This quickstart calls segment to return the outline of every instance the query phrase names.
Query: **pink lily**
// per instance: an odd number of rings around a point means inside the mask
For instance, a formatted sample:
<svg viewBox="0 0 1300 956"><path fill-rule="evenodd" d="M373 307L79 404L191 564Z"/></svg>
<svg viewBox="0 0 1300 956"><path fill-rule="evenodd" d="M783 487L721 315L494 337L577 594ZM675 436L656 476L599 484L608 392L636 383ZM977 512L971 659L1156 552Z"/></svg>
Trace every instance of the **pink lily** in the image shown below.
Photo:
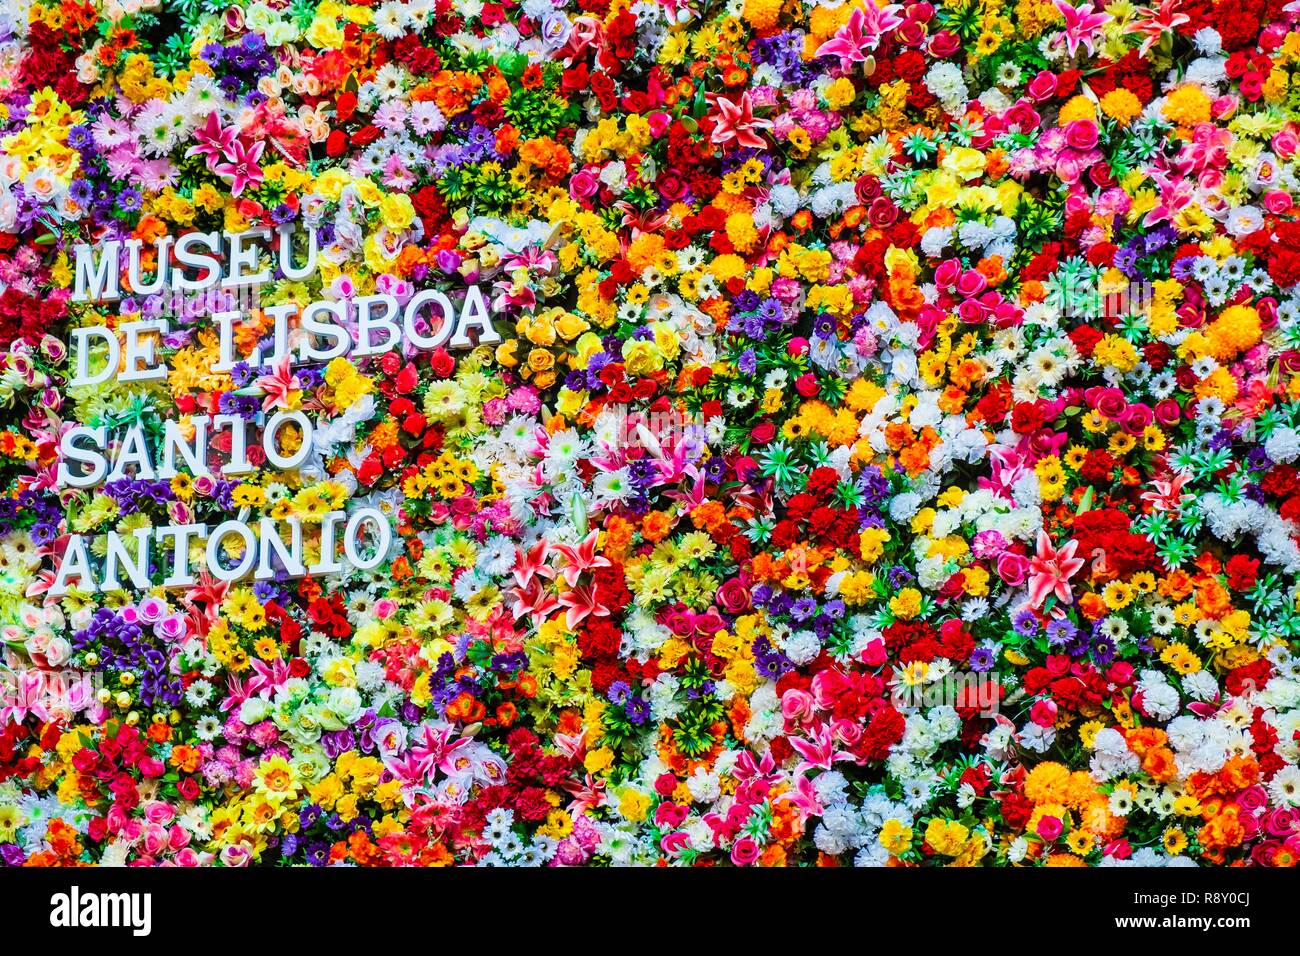
<svg viewBox="0 0 1300 956"><path fill-rule="evenodd" d="M1075 556L1079 541L1072 539L1059 549L1055 548L1049 535L1040 529L1038 534L1036 555L1030 561L1030 607L1035 609L1041 606L1049 595L1054 595L1064 604L1072 604L1072 592L1068 581L1084 567L1085 559Z"/></svg>
<svg viewBox="0 0 1300 956"><path fill-rule="evenodd" d="M229 583L220 581L205 570L198 575L198 584L190 590L183 600L191 609L197 604L203 604L203 608L199 609L205 619L213 620L217 617L218 609L223 601L230 587Z"/></svg>
<svg viewBox="0 0 1300 956"><path fill-rule="evenodd" d="M848 70L853 64L866 61L884 34L902 25L904 21L898 14L903 8L898 4L889 4L882 8L877 6L873 0L865 0L865 4L853 10L847 23L817 49L816 56L839 56L842 68Z"/></svg>
<svg viewBox="0 0 1300 956"><path fill-rule="evenodd" d="M264 698L270 696L290 679L289 665L281 658L277 658L269 664L261 660L252 660L252 666L256 674L248 681L249 694L255 693Z"/></svg>
<svg viewBox="0 0 1300 956"><path fill-rule="evenodd" d="M592 614L598 617L608 616L610 609L598 602L597 595L597 588L593 585L585 585L568 592L560 596L560 605L568 609L566 613L566 625L569 629L573 629L582 621Z"/></svg>
<svg viewBox="0 0 1300 956"><path fill-rule="evenodd" d="M1169 480L1156 479L1150 483L1156 490L1145 492L1140 496L1143 502L1150 505L1154 511L1165 511L1177 509L1185 498L1190 496L1183 495L1181 490L1188 479L1186 475L1175 475Z"/></svg>
<svg viewBox="0 0 1300 956"><path fill-rule="evenodd" d="M789 738L790 745L805 759L797 766L795 773L800 774L809 769L830 770L834 763L854 760L852 752L836 749L836 740L829 725L823 724L811 730L811 741L793 737Z"/></svg>
<svg viewBox="0 0 1300 956"><path fill-rule="evenodd" d="M301 382L290 366L290 357L287 353L271 374L260 376L255 384L264 392L262 408L265 413L275 408L290 408L290 393L301 390Z"/></svg>
<svg viewBox="0 0 1300 956"><path fill-rule="evenodd" d="M424 766L411 752L404 755L391 755L383 759L384 766L401 784L403 791L408 791L424 784L426 779Z"/></svg>
<svg viewBox="0 0 1300 956"><path fill-rule="evenodd" d="M238 128L233 125L223 128L218 114L214 111L208 115L205 125L194 133L196 144L186 149L186 157L200 156L210 165L221 159L231 160L235 155L233 151L238 138Z"/></svg>
<svg viewBox="0 0 1300 956"><path fill-rule="evenodd" d="M824 811L811 777L800 776L797 781L795 790L785 792L776 797L777 802L786 802L791 803L800 811L803 818L821 815Z"/></svg>
<svg viewBox="0 0 1300 956"><path fill-rule="evenodd" d="M236 139L228 154L228 162L213 164L212 169L217 175L231 178L231 196L237 197L248 187L256 188L262 181L265 176L258 162L265 148L265 143L261 141L254 143L251 147L245 146L242 140Z"/></svg>
<svg viewBox="0 0 1300 956"><path fill-rule="evenodd" d="M565 781L561 786L575 798L569 804L567 809L574 812L581 813L590 808L595 808L606 804L605 782L601 779L595 778L588 773L584 782Z"/></svg>
<svg viewBox="0 0 1300 956"><path fill-rule="evenodd" d="M220 709L224 712L237 708L252 695L252 691L248 684L236 675L230 673L227 677L227 695L220 705Z"/></svg>
<svg viewBox="0 0 1300 956"><path fill-rule="evenodd" d="M596 554L596 547L599 534L599 530L593 530L579 544L572 546L560 544L554 545L554 549L566 562L561 574L571 589L576 583L581 573L597 568L610 566L609 560L603 556Z"/></svg>
<svg viewBox="0 0 1300 956"><path fill-rule="evenodd" d="M526 588L532 581L536 574L546 578L553 578L556 572L546 563L549 552L549 543L543 539L527 550L521 548L517 548L517 563L513 570L514 577L520 586Z"/></svg>
<svg viewBox="0 0 1300 956"><path fill-rule="evenodd" d="M45 680L39 670L25 669L18 671L9 671L12 676L6 683L10 685L10 689L0 701L0 723L22 722L29 714L43 721L48 720L50 715L44 704L45 694Z"/></svg>
<svg viewBox="0 0 1300 956"><path fill-rule="evenodd" d="M1177 27L1190 21L1189 15L1177 11L1177 0L1163 0L1158 9L1143 8L1139 11L1144 18L1133 25L1133 29L1147 37L1139 48L1140 55L1145 56L1152 46L1158 43L1163 34L1167 32L1172 33Z"/></svg>
<svg viewBox="0 0 1300 956"><path fill-rule="evenodd" d="M770 120L754 118L750 93L746 91L737 103L717 94L706 94L706 98L715 111L710 114L715 123L711 138L712 142L719 145L733 143L737 146L760 149L766 144L756 131L770 129L772 125Z"/></svg>
<svg viewBox="0 0 1300 956"><path fill-rule="evenodd" d="M450 773L455 764L455 755L473 743L471 738L461 737L453 742L449 739L454 728L449 724L426 723L419 727L420 740L413 744L410 753L422 766L425 774L431 776L436 768Z"/></svg>
<svg viewBox="0 0 1300 956"><path fill-rule="evenodd" d="M542 586L539 580L533 580L525 587L508 588L507 594L512 600L512 615L517 619L526 615L539 622L561 606L559 600L549 591Z"/></svg>
<svg viewBox="0 0 1300 956"><path fill-rule="evenodd" d="M1108 14L1094 12L1094 5L1091 1L1076 8L1063 0L1054 0L1055 7L1065 17L1065 31L1057 37L1056 42L1064 42L1070 55L1075 56L1080 46L1085 46L1090 55L1094 52L1093 41L1098 30L1114 18Z"/></svg>

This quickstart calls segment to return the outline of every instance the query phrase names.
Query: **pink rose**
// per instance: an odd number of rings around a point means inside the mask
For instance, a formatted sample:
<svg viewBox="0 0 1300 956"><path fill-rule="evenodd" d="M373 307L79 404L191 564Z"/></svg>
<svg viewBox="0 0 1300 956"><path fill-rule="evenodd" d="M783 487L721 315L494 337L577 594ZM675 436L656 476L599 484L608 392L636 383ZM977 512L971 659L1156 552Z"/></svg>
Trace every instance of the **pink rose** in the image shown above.
<svg viewBox="0 0 1300 956"><path fill-rule="evenodd" d="M683 832L673 832L664 836L661 841L661 848L666 855L675 857L685 850L691 848L691 843L687 834Z"/></svg>
<svg viewBox="0 0 1300 956"><path fill-rule="evenodd" d="M1039 836L1046 841L1051 842L1057 840L1063 831L1063 825L1059 818L1052 816L1042 816L1037 825L1036 831Z"/></svg>
<svg viewBox="0 0 1300 956"><path fill-rule="evenodd" d="M893 225L898 219L898 209L891 200L884 196L880 196L871 202L868 213L868 218L872 225L881 228Z"/></svg>
<svg viewBox="0 0 1300 956"><path fill-rule="evenodd" d="M963 271L956 284L956 293L962 296L971 297L980 295L987 287L987 281L983 275L974 269Z"/></svg>
<svg viewBox="0 0 1300 956"><path fill-rule="evenodd" d="M954 286L961 277L963 269L959 259L947 259L940 263L935 272L935 283L942 288L949 288Z"/></svg>
<svg viewBox="0 0 1300 956"><path fill-rule="evenodd" d="M784 719L789 723L802 724L809 722L814 715L815 703L813 697L808 693L794 687L785 692L781 699L781 708Z"/></svg>
<svg viewBox="0 0 1300 956"><path fill-rule="evenodd" d="M1022 132L1037 128L1041 123L1041 117L1025 100L1019 100L1005 113L1005 120L1008 125L1017 126Z"/></svg>
<svg viewBox="0 0 1300 956"><path fill-rule="evenodd" d="M738 866L749 866L757 860L761 851L759 844L751 836L744 836L734 843L731 854L731 861Z"/></svg>
<svg viewBox="0 0 1300 956"><path fill-rule="evenodd" d="M914 19L910 19L902 24L895 32L894 36L901 45L912 48L919 47L926 41L926 31L924 25Z"/></svg>
<svg viewBox="0 0 1300 956"><path fill-rule="evenodd" d="M946 30L941 30L932 37L929 46L929 52L935 59L944 59L950 57L961 48L961 40L956 34Z"/></svg>
<svg viewBox="0 0 1300 956"><path fill-rule="evenodd" d="M1278 215L1286 214L1292 207L1292 197L1285 190L1269 190L1265 195L1264 199L1265 205L1269 212Z"/></svg>
<svg viewBox="0 0 1300 956"><path fill-rule="evenodd" d="M598 178L590 168L584 168L570 178L570 193L573 198L580 199L592 196L597 190L599 186Z"/></svg>
<svg viewBox="0 0 1300 956"><path fill-rule="evenodd" d="M1289 159L1300 146L1300 139L1293 128L1288 127L1278 132L1272 137L1271 144L1274 152L1283 160Z"/></svg>
<svg viewBox="0 0 1300 956"><path fill-rule="evenodd" d="M1034 76L1027 86L1026 93L1037 102L1043 102L1050 99L1055 95L1057 87L1057 76L1049 70L1042 70Z"/></svg>
<svg viewBox="0 0 1300 956"><path fill-rule="evenodd" d="M1023 584L1026 579L1030 565L1029 559L1022 555L1009 551L1001 554L997 560L996 570L1001 580L1010 587L1017 587Z"/></svg>
<svg viewBox="0 0 1300 956"><path fill-rule="evenodd" d="M1122 420L1127 410L1127 402L1121 389L1110 387L1099 387L1094 389L1089 389L1088 401L1099 414L1108 419L1118 421Z"/></svg>
<svg viewBox="0 0 1300 956"><path fill-rule="evenodd" d="M1082 119L1070 122L1066 127L1065 131L1067 144L1076 150L1085 151L1092 149L1098 143L1098 132L1096 124L1092 120Z"/></svg>
<svg viewBox="0 0 1300 956"><path fill-rule="evenodd" d="M736 615L744 613L751 607L751 597L749 589L740 578L732 578L722 584L717 593L717 601L728 614Z"/></svg>
<svg viewBox="0 0 1300 956"><path fill-rule="evenodd" d="M1158 403L1154 411L1155 419L1167 427L1177 424L1182 416L1182 410L1178 402L1171 398L1166 398Z"/></svg>
<svg viewBox="0 0 1300 956"><path fill-rule="evenodd" d="M1122 421L1123 429L1130 434L1140 434L1154 419L1154 414L1151 408L1143 403L1137 403L1129 406Z"/></svg>
<svg viewBox="0 0 1300 956"><path fill-rule="evenodd" d="M160 824L167 824L175 817L175 811L170 805L162 801L155 800L148 803L144 808L144 817L151 823Z"/></svg>
<svg viewBox="0 0 1300 956"><path fill-rule="evenodd" d="M1057 717L1058 709L1056 702L1050 699L1042 699L1035 702L1031 707L1030 718L1035 725L1046 728L1054 727Z"/></svg>

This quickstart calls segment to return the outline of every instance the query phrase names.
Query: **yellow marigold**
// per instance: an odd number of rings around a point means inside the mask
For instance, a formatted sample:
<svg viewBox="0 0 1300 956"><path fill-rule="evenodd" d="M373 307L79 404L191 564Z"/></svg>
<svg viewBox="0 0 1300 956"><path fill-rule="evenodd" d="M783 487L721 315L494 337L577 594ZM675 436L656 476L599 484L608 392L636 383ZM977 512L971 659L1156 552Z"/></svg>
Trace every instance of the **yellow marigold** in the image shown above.
<svg viewBox="0 0 1300 956"><path fill-rule="evenodd" d="M1100 105L1103 113L1115 120L1122 126L1126 126L1141 113L1143 107L1139 99L1130 91L1119 86L1101 98Z"/></svg>
<svg viewBox="0 0 1300 956"><path fill-rule="evenodd" d="M1092 101L1082 94L1078 94L1066 103L1059 112L1058 121L1059 125L1063 126L1070 122L1078 120L1091 120L1095 121L1096 117L1095 107Z"/></svg>
<svg viewBox="0 0 1300 956"><path fill-rule="evenodd" d="M775 27L779 21L781 9L783 5L782 0L745 0L742 13L743 19L757 30L764 31Z"/></svg>
<svg viewBox="0 0 1300 956"><path fill-rule="evenodd" d="M951 821L935 818L930 821L925 832L925 841L938 853L949 856L955 856L962 851L970 831L966 826L956 821Z"/></svg>
<svg viewBox="0 0 1300 956"><path fill-rule="evenodd" d="M1210 100L1200 88L1193 84L1185 84L1167 95L1162 111L1168 120L1181 126L1193 126L1199 123L1208 122L1210 118Z"/></svg>
<svg viewBox="0 0 1300 956"><path fill-rule="evenodd" d="M1210 354L1220 361L1227 361L1257 344L1262 338L1262 326L1258 312L1252 306L1236 305L1228 308L1206 328L1205 335L1210 347Z"/></svg>
<svg viewBox="0 0 1300 956"><path fill-rule="evenodd" d="M746 268L744 260L739 256L732 254L724 254L713 259L709 266L709 270L719 281L724 282L731 278L738 277L745 274Z"/></svg>
<svg viewBox="0 0 1300 956"><path fill-rule="evenodd" d="M839 110L851 103L857 94L852 81L845 77L840 77L827 86L823 94L828 106L834 110Z"/></svg>
<svg viewBox="0 0 1300 956"><path fill-rule="evenodd" d="M735 248L742 252L749 252L758 244L759 235L754 225L752 214L748 212L735 212L728 216L725 223L727 236Z"/></svg>
<svg viewBox="0 0 1300 956"><path fill-rule="evenodd" d="M914 619L921 612L921 594L916 588L904 588L894 597L890 600L889 605L891 612L897 617L904 620Z"/></svg>
<svg viewBox="0 0 1300 956"><path fill-rule="evenodd" d="M1048 761L1038 765L1026 775L1024 787L1026 797L1034 803L1064 803L1067 795L1070 779L1070 771L1060 763Z"/></svg>
<svg viewBox="0 0 1300 956"><path fill-rule="evenodd" d="M633 241L628 248L627 257L628 263L634 271L639 274L645 269L653 265L657 258L662 255L665 248L665 239L659 234L646 232Z"/></svg>

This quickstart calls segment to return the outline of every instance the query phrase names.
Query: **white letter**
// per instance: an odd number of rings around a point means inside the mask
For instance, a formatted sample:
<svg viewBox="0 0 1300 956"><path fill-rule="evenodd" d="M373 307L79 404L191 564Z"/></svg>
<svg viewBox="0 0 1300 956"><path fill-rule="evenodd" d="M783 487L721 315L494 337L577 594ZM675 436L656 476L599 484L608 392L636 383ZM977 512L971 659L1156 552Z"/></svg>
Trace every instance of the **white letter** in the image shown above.
<svg viewBox="0 0 1300 956"><path fill-rule="evenodd" d="M286 519L291 531L291 543L288 548L279 533L276 520L263 516L259 525L260 554L258 567L255 576L257 580L270 580L275 576L275 570L270 563L271 551L275 552L289 577L302 577L306 573L303 561L303 539L301 521L294 516Z"/></svg>
<svg viewBox="0 0 1300 956"><path fill-rule="evenodd" d="M262 360L260 346L255 351L249 363L254 367L274 367L288 354L288 317L298 312L298 306L292 302L264 307L263 312L273 319L273 355Z"/></svg>
<svg viewBox="0 0 1300 956"><path fill-rule="evenodd" d="M263 447L268 461L278 469L285 470L296 468L309 456L312 442L312 425L307 416L300 411L278 412L271 417L263 431ZM287 457L280 454L278 447L277 436L281 427L288 422L296 423L302 432L302 442L298 450L291 456Z"/></svg>
<svg viewBox="0 0 1300 956"><path fill-rule="evenodd" d="M141 333L153 333L166 334L166 323L162 320L129 322L121 326L125 336L125 366L119 377L120 382L151 381L166 380L168 372L165 365L160 364L155 367L157 339L151 334L142 342L140 338ZM146 367L140 368L138 363L142 360L146 363Z"/></svg>
<svg viewBox="0 0 1300 956"><path fill-rule="evenodd" d="M264 268L253 274L245 274L246 269L256 268L259 262L260 249L255 243L245 244L252 240L262 241L269 238L269 229L261 228L238 233L226 234L230 247L227 275L222 284L223 286L258 285L270 281L270 268Z"/></svg>
<svg viewBox="0 0 1300 956"><path fill-rule="evenodd" d="M320 561L309 569L309 575L334 573L341 570L341 565L336 558L336 525L346 518L346 513L341 511L336 511L326 514L321 520Z"/></svg>
<svg viewBox="0 0 1300 956"><path fill-rule="evenodd" d="M152 295L160 292L167 286L169 267L169 250L174 240L173 236L164 236L155 243L157 258L156 277L150 285L146 286L141 278L140 265L142 241L134 238L126 240L126 246L129 252L128 265L128 277L132 295Z"/></svg>
<svg viewBox="0 0 1300 956"><path fill-rule="evenodd" d="M435 349L444 343L452 333L455 310L454 305L446 295L440 291L431 289L418 292L407 304L404 314L404 329L406 339L415 347L422 350L430 350ZM428 337L421 336L415 328L418 311L427 302L436 302L441 310L441 321L432 335ZM430 329L435 329L432 316L429 320Z"/></svg>
<svg viewBox="0 0 1300 956"><path fill-rule="evenodd" d="M235 321L241 318L241 311L225 311L214 314L213 319L219 330L219 355L218 360L212 367L212 371L219 373L229 372L235 364L234 333L233 328Z"/></svg>
<svg viewBox="0 0 1300 956"><path fill-rule="evenodd" d="M114 301L120 298L120 241L115 239L104 242L101 248L102 256L97 262L94 258L94 248L87 244L80 244L76 246L75 283L72 301Z"/></svg>
<svg viewBox="0 0 1300 956"><path fill-rule="evenodd" d="M160 526L156 531L160 546L164 536L173 536L175 540L171 575L163 581L163 587L191 587L197 580L191 572L189 564L189 555L190 539L197 535L203 535L206 531L205 524Z"/></svg>
<svg viewBox="0 0 1300 956"><path fill-rule="evenodd" d="M236 519L230 519L217 526L207 539L206 552L207 567L211 574L219 580L229 582L237 580L247 575L257 557L257 543L251 530L247 525ZM244 550L238 564L231 568L223 567L218 559L224 539L231 533L239 535L244 540Z"/></svg>
<svg viewBox="0 0 1300 956"><path fill-rule="evenodd" d="M206 463L206 452L208 445L208 428L210 420L207 415L191 417L195 435L192 445L184 439L179 421L168 419L164 424L163 464L158 471L158 478L168 480L176 477L179 473L176 467L176 458L178 450L193 476L211 475Z"/></svg>
<svg viewBox="0 0 1300 956"><path fill-rule="evenodd" d="M55 578L55 580L46 593L52 597L63 597L69 589L69 580L73 578L88 585L88 589L93 593L97 588L92 571L83 535L73 534L70 538Z"/></svg>
<svg viewBox="0 0 1300 956"><path fill-rule="evenodd" d="M390 294L380 294L357 298L355 301L358 312L358 345L353 354L358 357L388 352L400 341L401 331L392 318L399 307L396 298ZM371 335L372 330L383 330L386 334L380 344L374 344ZM371 314L375 305L383 305L383 312L378 319Z"/></svg>
<svg viewBox="0 0 1300 956"><path fill-rule="evenodd" d="M247 434L248 422L239 415L223 415L213 417L214 428L219 429L229 425L231 429L231 461L221 468L222 474L229 475L247 474L255 470L247 457Z"/></svg>
<svg viewBox="0 0 1300 956"><path fill-rule="evenodd" d="M60 462L56 475L57 485L78 488L91 487L103 481L108 469L108 461L103 452L107 439L107 426L95 427L76 425L63 435L60 442ZM78 448L76 441L87 436L93 438L97 447L93 449ZM92 466L89 471L74 473L67 461L82 463Z"/></svg>
<svg viewBox="0 0 1300 956"><path fill-rule="evenodd" d="M207 233L195 232L182 235L176 244L176 259L182 266L207 271L201 277L192 279L186 275L184 269L176 269L171 276L174 289L186 291L197 291L213 287L219 282L221 274L219 262L214 255L220 247L220 234L214 231ZM206 255L189 251L193 245L214 254Z"/></svg>
<svg viewBox="0 0 1300 956"><path fill-rule="evenodd" d="M126 466L132 464L136 466L135 478L152 480L156 478L151 456L145 438L143 425L138 422L128 428L121 441L113 466L108 475L108 480L113 481L126 476Z"/></svg>
<svg viewBox="0 0 1300 956"><path fill-rule="evenodd" d="M126 546L120 533L110 530L107 535L107 551L101 588L106 591L117 590L122 587L117 576L119 566L124 567L130 580L131 587L137 590L148 590L151 585L148 572L149 558L149 539L152 534L152 528L140 528L131 532L136 542L136 552L134 557Z"/></svg>
<svg viewBox="0 0 1300 956"><path fill-rule="evenodd" d="M340 327L346 320L346 303L323 300L310 303L303 311L300 327L307 333L299 347L299 357L301 362L324 362L346 354L351 343L346 330ZM316 344L316 336L324 336L334 343L326 349L319 349ZM316 321L316 313L328 313L334 317L334 323Z"/></svg>
<svg viewBox="0 0 1300 956"><path fill-rule="evenodd" d="M121 357L119 341L115 333L103 326L77 328L71 331L74 349L77 353L75 376L71 382L71 386L93 385L100 384L112 378L118 371ZM105 367L92 378L89 372L89 355L88 340L93 336L99 337L109 347Z"/></svg>
<svg viewBox="0 0 1300 956"><path fill-rule="evenodd" d="M470 328L477 328L479 332L477 345L489 345L501 342L501 337L493 328L487 306L480 288L475 285L468 288L462 312L459 318L454 335L447 346L452 349L472 348L475 344L466 333Z"/></svg>
<svg viewBox="0 0 1300 956"><path fill-rule="evenodd" d="M292 246L293 228L291 224L279 228L279 268L286 279L292 281L304 280L314 273L316 267L318 248L317 232L315 228L310 228L308 234L309 249L306 265L301 268L294 267L292 261Z"/></svg>
<svg viewBox="0 0 1300 956"><path fill-rule="evenodd" d="M386 517L377 508L368 507L357 510L350 518L345 529L344 546L345 555L352 566L361 570L367 570L378 565L386 558L392 539L392 530ZM361 524L367 520L373 520L378 530L378 538L375 542L375 551L371 557L362 560L357 549L358 537Z"/></svg>

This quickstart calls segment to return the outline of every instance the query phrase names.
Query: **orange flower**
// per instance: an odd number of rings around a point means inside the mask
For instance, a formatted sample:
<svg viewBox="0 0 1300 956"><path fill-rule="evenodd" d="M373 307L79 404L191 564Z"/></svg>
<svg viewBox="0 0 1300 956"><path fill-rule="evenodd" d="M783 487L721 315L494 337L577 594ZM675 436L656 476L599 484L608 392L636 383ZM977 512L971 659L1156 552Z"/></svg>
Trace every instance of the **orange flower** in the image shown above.
<svg viewBox="0 0 1300 956"><path fill-rule="evenodd" d="M1142 761L1143 769L1157 781L1165 782L1174 778L1176 772L1176 768L1173 751L1166 747L1158 747L1151 750Z"/></svg>
<svg viewBox="0 0 1300 956"><path fill-rule="evenodd" d="M1093 621L1105 616L1108 610L1102 597L1094 592L1089 592L1081 597L1079 601L1079 607L1083 614Z"/></svg>
<svg viewBox="0 0 1300 956"><path fill-rule="evenodd" d="M1209 618L1220 619L1232 610L1232 602L1228 591L1216 581L1210 580L1197 587L1196 602L1198 609Z"/></svg>
<svg viewBox="0 0 1300 956"><path fill-rule="evenodd" d="M725 507L718 501L708 501L696 507L691 512L691 519L694 526L698 529L714 530L726 521Z"/></svg>
<svg viewBox="0 0 1300 956"><path fill-rule="evenodd" d="M642 519L641 534L648 541L656 543L664 539L671 530L671 524L668 515L662 512L652 511Z"/></svg>

